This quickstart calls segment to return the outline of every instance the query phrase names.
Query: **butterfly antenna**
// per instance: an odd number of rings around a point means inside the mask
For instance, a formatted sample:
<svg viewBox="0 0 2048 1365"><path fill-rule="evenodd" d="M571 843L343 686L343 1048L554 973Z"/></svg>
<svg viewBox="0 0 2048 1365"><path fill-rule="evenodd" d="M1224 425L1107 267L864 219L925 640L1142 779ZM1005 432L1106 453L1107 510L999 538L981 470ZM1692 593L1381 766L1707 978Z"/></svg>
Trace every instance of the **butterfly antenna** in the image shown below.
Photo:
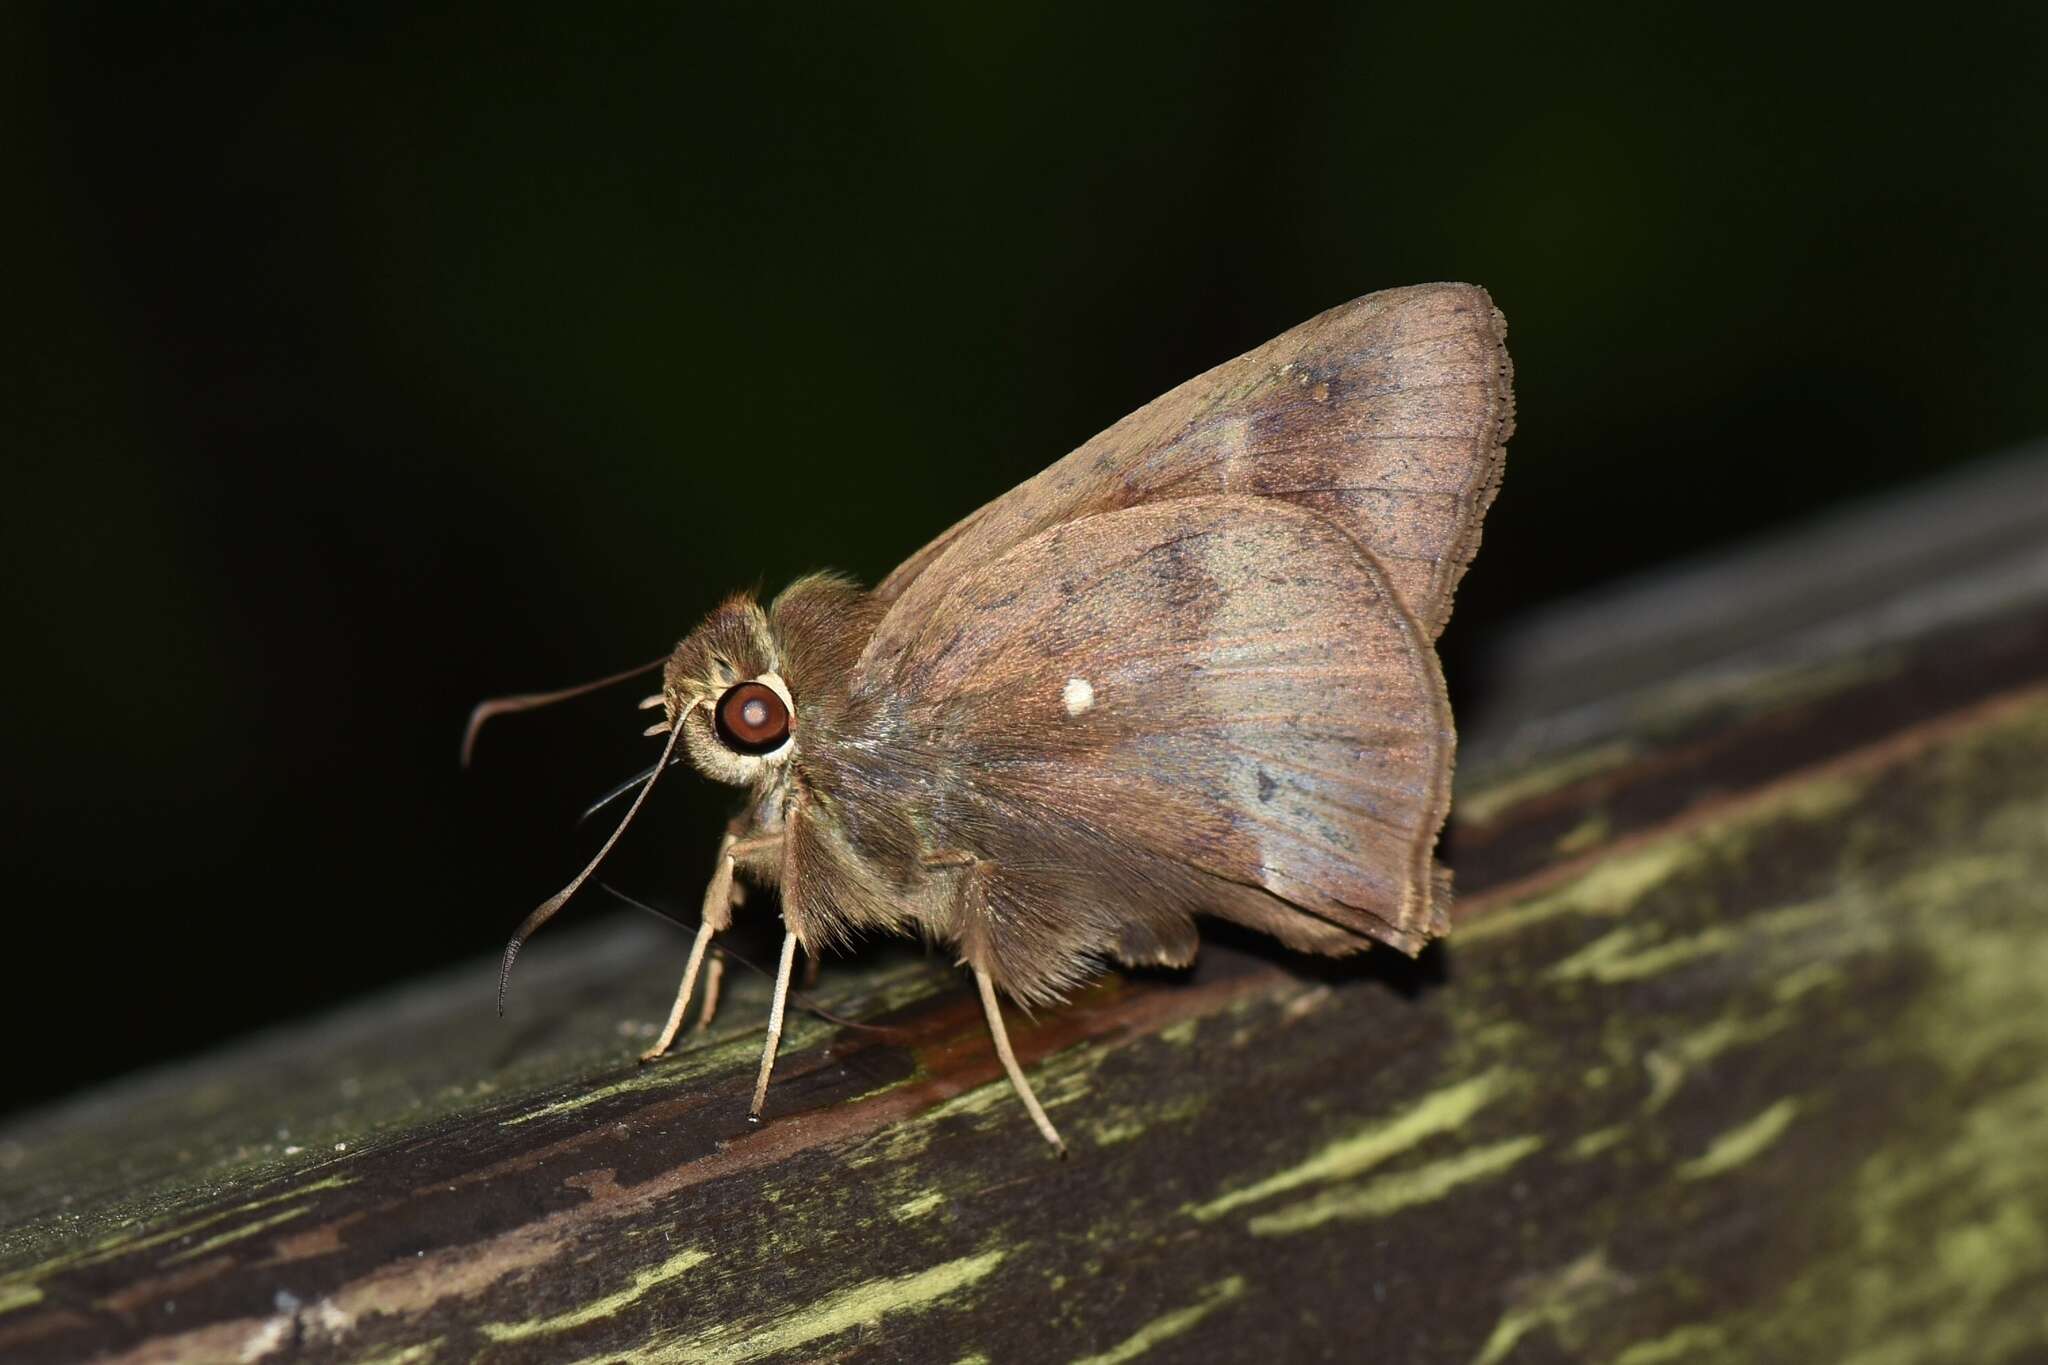
<svg viewBox="0 0 2048 1365"><path fill-rule="evenodd" d="M486 700L472 710L465 729L460 750L460 763L465 768L469 765L478 733L485 723L495 716L528 710L570 699L617 684L661 665L667 659L665 655L637 667L573 687L545 693L521 694Z"/></svg>
<svg viewBox="0 0 2048 1365"><path fill-rule="evenodd" d="M622 820L597 853L569 884L534 910L520 925L508 943L503 955L498 993L499 1013L502 1017L509 974L525 941L559 911L592 874L608 854L637 814L668 763L681 733L680 726L670 732L661 757Z"/></svg>

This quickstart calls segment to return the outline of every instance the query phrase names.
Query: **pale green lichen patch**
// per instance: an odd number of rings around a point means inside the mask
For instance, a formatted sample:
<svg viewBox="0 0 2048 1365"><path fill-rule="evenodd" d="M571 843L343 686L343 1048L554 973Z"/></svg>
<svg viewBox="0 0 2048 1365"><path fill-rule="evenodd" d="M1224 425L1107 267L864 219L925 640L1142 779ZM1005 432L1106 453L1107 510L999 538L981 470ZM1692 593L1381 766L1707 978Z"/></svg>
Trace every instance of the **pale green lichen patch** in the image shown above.
<svg viewBox="0 0 2048 1365"><path fill-rule="evenodd" d="M312 1211L310 1205L287 1209L245 1225L228 1230L188 1247L165 1259L163 1264L167 1266L199 1257L226 1245L260 1233Z"/></svg>
<svg viewBox="0 0 2048 1365"><path fill-rule="evenodd" d="M494 1342L518 1341L568 1330L613 1316L639 1300L651 1290L677 1278L709 1259L709 1253L698 1249L689 1249L671 1256L659 1264L637 1271L627 1285L612 1294L601 1296L573 1310L549 1317L523 1322L496 1322L483 1324L480 1331Z"/></svg>
<svg viewBox="0 0 2048 1365"><path fill-rule="evenodd" d="M1496 1018L1475 1023L1463 1031L1457 1045L1462 1049L1461 1055L1475 1058L1514 1052L1529 1036L1528 1025L1521 1020L1509 1018Z"/></svg>
<svg viewBox="0 0 2048 1365"><path fill-rule="evenodd" d="M850 1165L858 1167L879 1163L892 1166L911 1161L928 1147L940 1124L964 1117L981 1118L991 1114L1004 1100L1015 1100L1006 1078L998 1077L922 1111L881 1132L864 1144L849 1160ZM1056 1102L1046 1093L1049 1088L1037 1076L1041 1100L1051 1110Z"/></svg>
<svg viewBox="0 0 2048 1365"><path fill-rule="evenodd" d="M1567 1150L1567 1155L1574 1160L1584 1160L1594 1157L1625 1140L1629 1132L1629 1125L1621 1124L1602 1128L1586 1134L1575 1140Z"/></svg>
<svg viewBox="0 0 2048 1365"><path fill-rule="evenodd" d="M1654 1112L1665 1104L1683 1082L1685 1071L1683 1064L1668 1051L1651 1051L1643 1056L1643 1066L1649 1080L1649 1090L1642 1106L1643 1112Z"/></svg>
<svg viewBox="0 0 2048 1365"><path fill-rule="evenodd" d="M1467 943L1517 932L1545 922L1568 916L1618 917L1627 913L1648 893L1680 873L1689 861L1689 848L1683 840L1671 839L1607 858L1563 887L1519 904L1492 911L1457 930L1459 942Z"/></svg>
<svg viewBox="0 0 2048 1365"><path fill-rule="evenodd" d="M857 992L830 1001L833 1012L854 1018L876 1017L907 1007L921 1000L953 992L968 993L968 977L956 967L948 967L928 957L917 957L894 969L861 977L861 987Z"/></svg>
<svg viewBox="0 0 2048 1365"><path fill-rule="evenodd" d="M580 1091L550 1104L535 1107L505 1120L501 1126L514 1127L535 1121L562 1116L620 1096L667 1090L688 1093L692 1082L723 1070L741 1066L760 1052L762 1034L751 1029L707 1046L684 1047L670 1056L637 1068L615 1082ZM823 1024L792 1018L786 1029L781 1046L787 1052L794 1052L818 1042L828 1032Z"/></svg>
<svg viewBox="0 0 2048 1365"><path fill-rule="evenodd" d="M1199 1029L1200 1019L1190 1018L1178 1022L1160 1031L1157 1035L1161 1041L1176 1045L1185 1045L1193 1042Z"/></svg>
<svg viewBox="0 0 2048 1365"><path fill-rule="evenodd" d="M1393 1118L1374 1124L1326 1146L1308 1159L1242 1189L1221 1196L1189 1211L1197 1220L1210 1221L1237 1208L1314 1183L1343 1179L1362 1173L1438 1134L1455 1131L1486 1105L1506 1094L1513 1086L1507 1071L1495 1069L1432 1093Z"/></svg>
<svg viewBox="0 0 2048 1365"><path fill-rule="evenodd" d="M1576 1321L1590 1308L1606 1302L1628 1287L1629 1280L1613 1271L1603 1250L1597 1249L1579 1257L1559 1271L1527 1279L1515 1294L1511 1305L1490 1334L1471 1365L1498 1365L1525 1336L1538 1329L1549 1329L1576 1357L1583 1354Z"/></svg>
<svg viewBox="0 0 2048 1365"><path fill-rule="evenodd" d="M154 1232L144 1233L140 1224L116 1232L79 1251L67 1253L21 1271L0 1284L0 1300L5 1298L11 1286L26 1285L60 1271L99 1264L114 1258L189 1238L202 1230L237 1216L312 1196L322 1191L345 1187L352 1183L352 1177L334 1175L299 1185L262 1198L246 1201Z"/></svg>
<svg viewBox="0 0 2048 1365"><path fill-rule="evenodd" d="M768 1322L747 1321L725 1324L700 1337L658 1344L647 1358L683 1362L742 1362L785 1353L855 1329L875 1328L888 1318L922 1312L982 1280L1006 1258L1003 1251L992 1251L950 1261L913 1274L867 1280Z"/></svg>
<svg viewBox="0 0 2048 1365"><path fill-rule="evenodd" d="M1140 1358L1156 1346L1188 1331L1217 1309L1242 1295L1247 1285L1241 1276L1232 1276L1207 1288L1196 1302L1158 1317L1106 1352L1076 1359L1072 1365L1120 1365Z"/></svg>
<svg viewBox="0 0 2048 1365"><path fill-rule="evenodd" d="M1614 1365L1677 1365L1706 1358L1706 1353L1720 1348L1725 1339L1722 1330L1709 1325L1688 1324L1662 1336L1630 1345L1615 1358Z"/></svg>
<svg viewBox="0 0 2048 1365"><path fill-rule="evenodd" d="M1136 1139L1147 1131L1147 1125L1142 1122L1130 1119L1119 1120L1113 1119L1091 1124L1088 1133L1095 1145L1099 1147L1111 1146Z"/></svg>
<svg viewBox="0 0 2048 1365"><path fill-rule="evenodd" d="M1708 1023L1649 1053L1644 1059L1653 1083L1643 1105L1644 1112L1654 1112L1662 1108L1692 1073L1726 1051L1764 1041L1789 1026L1794 1016L1787 1010L1771 1010L1756 1014L1744 1013L1740 1005L1732 1005L1730 1013Z"/></svg>
<svg viewBox="0 0 2048 1365"><path fill-rule="evenodd" d="M535 1107L505 1120L503 1126L511 1127L575 1112L620 1096L671 1090L687 1093L695 1082L722 1071L743 1070L759 1055L764 1035L756 1024L722 1025L728 1010L743 1009L753 1002L745 990L736 990L721 1013L719 1031L702 1041L686 1030L670 1053L657 1061L636 1068L613 1082L581 1090L552 1103ZM832 1001L833 1012L856 1016L884 1013L930 995L938 983L928 963L913 962L864 981L859 992ZM838 1026L791 1006L781 1045L784 1055L816 1045ZM892 1082L878 1089L888 1089L901 1082Z"/></svg>
<svg viewBox="0 0 2048 1365"><path fill-rule="evenodd" d="M1006 1077L1000 1073L980 1085L908 1117L863 1143L847 1160L857 1169L878 1163L895 1168L913 1160L927 1148L943 1124L963 1118L989 1124L1009 1120L1030 1122ZM1032 1068L1033 1087L1049 1113L1086 1103L1095 1074L1114 1049L1099 1047L1070 1048L1042 1061Z"/></svg>
<svg viewBox="0 0 2048 1365"><path fill-rule="evenodd" d="M1843 773L1822 777L1811 776L1778 790L1737 818L1753 828L1765 822L1775 825L1788 821L1815 822L1833 821L1853 808L1865 797L1874 779L1868 774Z"/></svg>
<svg viewBox="0 0 2048 1365"><path fill-rule="evenodd" d="M393 1352L360 1358L354 1365L425 1365L434 1360L445 1337L436 1337L428 1341L405 1346Z"/></svg>
<svg viewBox="0 0 2048 1365"><path fill-rule="evenodd" d="M1635 756L1636 746L1627 740L1618 740L1579 748L1549 762L1504 776L1489 776L1469 785L1460 782L1455 802L1460 820L1478 826L1491 824L1515 805L1557 790L1573 782L1622 766Z"/></svg>
<svg viewBox="0 0 2048 1365"><path fill-rule="evenodd" d="M1612 832L1612 821L1605 810L1595 810L1552 844L1554 853L1561 857L1575 856L1604 842Z"/></svg>
<svg viewBox="0 0 2048 1365"><path fill-rule="evenodd" d="M932 1189L895 1205L892 1212L897 1219L907 1221L923 1217L942 1207L948 1198L943 1191Z"/></svg>
<svg viewBox="0 0 2048 1365"><path fill-rule="evenodd" d="M1772 994L1780 1003L1789 1003L1810 992L1837 984L1844 979L1845 974L1838 964L1827 962L1814 962L1795 969L1772 983Z"/></svg>
<svg viewBox="0 0 2048 1365"><path fill-rule="evenodd" d="M1682 1180L1697 1180L1719 1176L1748 1162L1775 1143L1791 1125L1798 1113L1799 1105L1796 1099L1787 1096L1745 1122L1719 1135L1701 1156L1678 1167L1677 1173Z"/></svg>
<svg viewBox="0 0 2048 1365"><path fill-rule="evenodd" d="M1550 921L1574 916L1615 918L1630 914L1657 888L1681 880L1701 865L1716 845L1737 842L1755 830L1773 827L1786 821L1824 821L1853 805L1868 787L1868 778L1842 776L1809 780L1770 794L1766 799L1739 807L1693 830L1656 840L1638 848L1614 851L1568 883L1529 900L1495 910L1458 929L1459 942L1470 943L1519 932ZM1641 966L1662 971L1654 958Z"/></svg>
<svg viewBox="0 0 2048 1365"><path fill-rule="evenodd" d="M1382 1176L1360 1185L1340 1187L1269 1214L1252 1217L1248 1224L1250 1231L1259 1236L1286 1235L1308 1231L1334 1220L1356 1220L1382 1217L1410 1207L1439 1200L1462 1185L1501 1174L1543 1146L1542 1138L1530 1136L1491 1144L1415 1168Z"/></svg>
<svg viewBox="0 0 2048 1365"><path fill-rule="evenodd" d="M1726 952L1738 942L1734 930L1719 926L1676 940L1661 940L1660 931L1651 927L1626 926L1606 934L1550 969L1549 976L1557 980L1590 979L1609 985L1651 977L1704 956Z"/></svg>
<svg viewBox="0 0 2048 1365"><path fill-rule="evenodd" d="M1107 1147L1134 1140L1159 1127L1184 1124L1198 1117L1207 1107L1207 1097L1199 1092L1187 1092L1169 1098L1136 1105L1122 1105L1084 1112L1088 1122L1084 1132L1097 1147Z"/></svg>

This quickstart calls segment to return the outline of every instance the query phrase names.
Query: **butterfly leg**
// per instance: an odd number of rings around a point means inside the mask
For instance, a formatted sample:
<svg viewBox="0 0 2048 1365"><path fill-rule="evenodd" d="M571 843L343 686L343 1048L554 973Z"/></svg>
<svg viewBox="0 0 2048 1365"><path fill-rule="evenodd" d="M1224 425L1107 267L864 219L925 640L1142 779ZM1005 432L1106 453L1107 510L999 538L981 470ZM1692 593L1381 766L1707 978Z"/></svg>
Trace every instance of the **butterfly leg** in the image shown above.
<svg viewBox="0 0 2048 1365"><path fill-rule="evenodd" d="M784 1019L786 1001L790 985L797 942L795 934L786 930L781 951L767 1034L749 1117L753 1121L759 1121L779 1045Z"/></svg>
<svg viewBox="0 0 2048 1365"><path fill-rule="evenodd" d="M1059 1156L1065 1157L1066 1147L1037 1098L1012 1049L991 974L969 956L966 961L974 974L994 1046L1013 1088L1039 1131ZM985 898L984 880L991 869L989 864L970 852L941 852L923 861L929 870L957 872L962 878L959 887L963 921L977 912L973 908Z"/></svg>
<svg viewBox="0 0 2048 1365"><path fill-rule="evenodd" d="M723 957L712 957L706 964L704 997L695 1030L699 1034L707 1032L713 1020L719 1002L725 963Z"/></svg>
<svg viewBox="0 0 2048 1365"><path fill-rule="evenodd" d="M707 952L713 936L730 925L732 908L738 901L735 871L738 859L774 841L772 836L744 837L730 830L722 839L713 875L706 891L699 927L672 1010L656 1043L640 1056L641 1062L650 1062L662 1056L672 1044L689 1007L699 972L705 968ZM707 1025L716 1006L723 970L722 959L712 958L710 964L700 1028Z"/></svg>
<svg viewBox="0 0 2048 1365"><path fill-rule="evenodd" d="M700 923L677 995L668 1019L656 1043L649 1049L642 1053L639 1060L644 1063L656 1060L666 1052L672 1043L689 1004L699 972L703 964L710 941L717 929L707 917Z"/></svg>
<svg viewBox="0 0 2048 1365"><path fill-rule="evenodd" d="M1012 1085L1039 1131L1062 1158L1066 1153L1065 1145L1042 1107L1015 1056L1007 1034L994 984L990 974L979 966L974 966L974 973L996 1051Z"/></svg>
<svg viewBox="0 0 2048 1365"><path fill-rule="evenodd" d="M720 1002L722 982L726 967L724 957L714 956L706 962L704 999L695 1028L695 1033L702 1034L708 1032ZM746 889L744 883L736 879L731 882L728 904L732 908L739 908L746 903Z"/></svg>

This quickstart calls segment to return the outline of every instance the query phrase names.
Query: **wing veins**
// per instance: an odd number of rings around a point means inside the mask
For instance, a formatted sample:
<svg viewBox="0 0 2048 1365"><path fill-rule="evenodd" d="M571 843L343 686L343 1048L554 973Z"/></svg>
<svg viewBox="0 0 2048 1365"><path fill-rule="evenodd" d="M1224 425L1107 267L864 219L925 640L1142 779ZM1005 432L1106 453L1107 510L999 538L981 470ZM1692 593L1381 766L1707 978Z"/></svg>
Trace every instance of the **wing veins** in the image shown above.
<svg viewBox="0 0 2048 1365"><path fill-rule="evenodd" d="M1317 646L1329 643L1322 636L1274 636L1252 637L1221 642L1209 639L1170 642L1098 657L1099 663L1119 665L1152 657L1170 657L1240 649L1297 646Z"/></svg>
<svg viewBox="0 0 2048 1365"><path fill-rule="evenodd" d="M1359 783L1353 775L1281 758L1250 747L1219 738L1218 746L1275 767L1309 776L1325 778L1340 786L1350 786L1362 791L1389 790ZM1413 833L1407 827L1389 822L1386 817L1360 811L1356 812L1384 827L1405 833ZM1391 791L1398 795L1406 795L1396 787Z"/></svg>
<svg viewBox="0 0 2048 1365"><path fill-rule="evenodd" d="M1233 808L1234 817L1246 824L1287 835L1295 842L1324 852L1346 863L1357 863L1358 853L1329 843L1304 831L1297 825L1266 818L1242 806ZM1411 831L1397 830L1402 835Z"/></svg>
<svg viewBox="0 0 2048 1365"><path fill-rule="evenodd" d="M1328 484L1324 485L1308 485L1262 490L1257 496L1284 497L1301 493L1334 492L1384 492L1418 498L1440 498L1463 503L1467 495L1440 490L1381 484Z"/></svg>

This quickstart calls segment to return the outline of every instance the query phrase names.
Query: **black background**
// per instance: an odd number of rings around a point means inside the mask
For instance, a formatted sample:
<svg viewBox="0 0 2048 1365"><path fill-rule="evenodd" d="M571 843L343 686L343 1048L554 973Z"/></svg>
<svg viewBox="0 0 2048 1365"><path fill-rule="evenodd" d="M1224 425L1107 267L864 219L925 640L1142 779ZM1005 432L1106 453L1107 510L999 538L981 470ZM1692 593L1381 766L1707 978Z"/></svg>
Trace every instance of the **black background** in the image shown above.
<svg viewBox="0 0 2048 1365"><path fill-rule="evenodd" d="M1429 279L1483 282L1510 317L1521 411L1506 484L1448 642L1544 599L1736 539L2048 431L2044 40L2032 6L1925 8L1897 27L1878 8L1786 7L1750 21L1704 5L1686 19L1529 6L1014 6L277 7L12 6L0 46L8 175L7 572L5 1091L14 1107L496 947L602 834L570 828L581 803L647 759L630 689L502 725L466 777L453 762L462 716L480 695L577 681L660 653L726 590L834 565L873 581L924 539L1170 385L1361 292ZM687 777L661 792L615 875L668 904L693 904L729 794Z"/></svg>

